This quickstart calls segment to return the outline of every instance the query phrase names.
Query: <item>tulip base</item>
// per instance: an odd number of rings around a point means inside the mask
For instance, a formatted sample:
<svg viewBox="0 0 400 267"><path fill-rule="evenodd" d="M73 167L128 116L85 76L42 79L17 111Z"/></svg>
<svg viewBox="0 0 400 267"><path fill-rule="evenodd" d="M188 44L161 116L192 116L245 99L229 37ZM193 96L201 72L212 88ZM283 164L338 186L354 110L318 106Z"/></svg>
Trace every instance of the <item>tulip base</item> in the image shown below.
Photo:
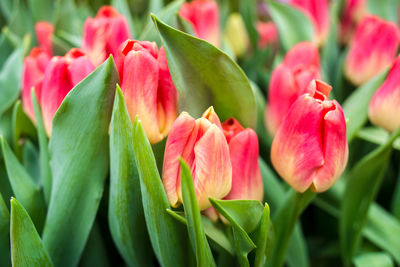
<svg viewBox="0 0 400 267"><path fill-rule="evenodd" d="M271 257L268 261L268 266L272 267L279 267L283 265L288 248L289 242L293 232L296 224L301 214L305 209L312 201L317 194L309 190L303 193L294 192L291 188L288 193L284 203L282 204L273 218L274 237L275 241Z"/></svg>

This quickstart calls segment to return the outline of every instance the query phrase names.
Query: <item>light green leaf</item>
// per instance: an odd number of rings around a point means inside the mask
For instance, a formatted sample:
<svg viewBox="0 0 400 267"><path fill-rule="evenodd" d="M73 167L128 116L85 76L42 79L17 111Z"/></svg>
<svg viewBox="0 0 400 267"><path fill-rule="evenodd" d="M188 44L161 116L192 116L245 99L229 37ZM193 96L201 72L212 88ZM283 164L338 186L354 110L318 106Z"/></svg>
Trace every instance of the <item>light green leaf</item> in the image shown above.
<svg viewBox="0 0 400 267"><path fill-rule="evenodd" d="M159 20L156 16L151 15L159 33L166 52L168 63L172 78L176 87L180 94L180 109L187 111L195 117L199 117L212 104L222 121L230 117L236 117L244 126L255 128L257 121L257 106L254 94L249 81L244 73L237 64L224 53L205 41L189 35L172 28Z"/></svg>
<svg viewBox="0 0 400 267"><path fill-rule="evenodd" d="M188 242L187 235L184 228L175 221L166 211L170 207L158 172L152 149L141 124L137 116L133 123L133 144L136 162L140 176L140 183L143 205L147 228L153 248L159 262L163 266L187 266L191 262L193 255Z"/></svg>
<svg viewBox="0 0 400 267"><path fill-rule="evenodd" d="M118 81L118 75L111 57L70 91L55 114L49 146L51 160L50 164L53 177L53 181L49 208L43 234L43 241L53 261L56 266L75 266L78 262L88 237L97 212L109 166L108 133L116 85Z"/></svg>
<svg viewBox="0 0 400 267"><path fill-rule="evenodd" d="M25 267L31 266L38 267L53 266L52 262L32 221L24 207L13 197L11 201L10 237L11 241L11 257L13 266L18 266Z"/></svg>
<svg viewBox="0 0 400 267"><path fill-rule="evenodd" d="M392 145L394 141L400 134L400 128L391 137L387 142L370 153L360 161L355 166L347 176L347 185L342 200L341 216L339 220L340 240L343 258L345 262L351 262L352 258L356 251L360 241L362 230L365 224L369 208L378 191L386 169L392 149Z"/></svg>
<svg viewBox="0 0 400 267"><path fill-rule="evenodd" d="M269 253L273 251L271 249L268 245L270 237L269 235L270 227L270 210L268 204L265 204L264 210L258 227L254 235L255 237L253 238L257 247L255 251L255 257L254 266L257 267L261 267L266 265L267 263L268 257L270 256Z"/></svg>
<svg viewBox="0 0 400 267"><path fill-rule="evenodd" d="M11 266L10 255L10 251L9 232L10 226L9 224L10 220L10 216L9 211L7 207L1 194L0 192L0 265L6 267Z"/></svg>
<svg viewBox="0 0 400 267"><path fill-rule="evenodd" d="M378 1L374 0L367 0L367 11L368 13L376 15L386 20L391 21L397 24L398 22L398 12L399 0L380 0Z"/></svg>
<svg viewBox="0 0 400 267"><path fill-rule="evenodd" d="M145 222L140 187L140 180L134 156L132 134L132 125L121 90L118 85L117 88L110 128L110 185L108 219L112 237L118 249L128 266L152 266L152 253Z"/></svg>
<svg viewBox="0 0 400 267"><path fill-rule="evenodd" d="M362 267L366 266L371 267L395 267L391 258L388 254L381 252L371 252L369 253L361 254L353 259L354 265L357 267Z"/></svg>
<svg viewBox="0 0 400 267"><path fill-rule="evenodd" d="M53 21L54 1L52 0L29 0L29 8L32 13L34 21L36 22L41 21L46 21L51 22Z"/></svg>
<svg viewBox="0 0 400 267"><path fill-rule="evenodd" d="M369 142L374 143L378 145L382 145L386 143L390 136L390 134L386 131L381 128L375 127L365 127L358 131L357 136L358 137ZM393 148L400 150L400 140L398 137L393 143Z"/></svg>
<svg viewBox="0 0 400 267"><path fill-rule="evenodd" d="M29 175L25 169L13 153L6 141L0 136L0 141L2 149L3 156L5 163L11 187L15 195L27 209L38 230L41 231L43 225L45 214L45 205L43 196L41 191L39 187L33 180Z"/></svg>
<svg viewBox="0 0 400 267"><path fill-rule="evenodd" d="M281 3L277 1L273 0L267 0L270 15L272 19L277 26L279 33L280 38L284 49L287 51L296 44L302 41L312 41L314 34L314 28L311 22L304 13L292 6L288 4Z"/></svg>
<svg viewBox="0 0 400 267"><path fill-rule="evenodd" d="M197 266L202 267L212 266L216 266L213 256L206 238L202 224L200 210L197 201L196 195L194 190L193 179L190 170L188 166L183 159L179 159L181 170L181 183L183 203L187 222L187 227L188 231L196 257Z"/></svg>
<svg viewBox="0 0 400 267"><path fill-rule="evenodd" d="M347 126L347 137L350 142L356 135L359 130L366 122L368 118L368 108L370 100L376 91L384 81L388 72L389 71L385 70L366 83L362 85L353 92L346 100L343 104L343 109L345 117L348 121Z"/></svg>

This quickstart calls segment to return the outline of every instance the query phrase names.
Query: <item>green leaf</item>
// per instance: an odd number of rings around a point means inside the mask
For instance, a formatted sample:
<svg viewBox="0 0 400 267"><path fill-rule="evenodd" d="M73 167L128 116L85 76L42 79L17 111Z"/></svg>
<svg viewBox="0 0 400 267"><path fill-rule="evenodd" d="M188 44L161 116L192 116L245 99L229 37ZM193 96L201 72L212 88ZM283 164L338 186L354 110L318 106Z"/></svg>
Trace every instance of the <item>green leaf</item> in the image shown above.
<svg viewBox="0 0 400 267"><path fill-rule="evenodd" d="M378 145L382 145L386 143L390 136L390 134L386 131L381 128L375 127L365 127L358 131L357 136L357 137L372 143L374 143ZM393 148L400 150L400 139L396 139L393 143Z"/></svg>
<svg viewBox="0 0 400 267"><path fill-rule="evenodd" d="M197 266L203 267L212 266L216 266L213 256L206 238L202 224L200 210L197 201L196 195L194 190L193 179L189 168L182 158L180 158L179 161L181 169L181 183L183 203L186 217L187 221L187 227L188 231L196 257Z"/></svg>
<svg viewBox="0 0 400 267"><path fill-rule="evenodd" d="M270 238L269 234L270 228L270 210L268 204L265 204L264 210L257 230L255 233L255 243L257 247L255 251L255 257L254 266L257 267L261 267L266 265L268 257L270 256L269 253L273 251L268 247L268 239Z"/></svg>
<svg viewBox="0 0 400 267"><path fill-rule="evenodd" d="M304 13L292 6L288 4L281 3L277 1L273 0L267 0L269 13L277 27L280 34L279 34L283 48L287 51L296 44L302 41L312 41L314 34L314 28L311 22Z"/></svg>
<svg viewBox="0 0 400 267"><path fill-rule="evenodd" d="M209 199L215 209L232 225L233 238L234 245L240 266L250 266L247 256L256 246L248 234L255 229L255 228L260 221L263 211L263 207L259 201L251 200L219 200L211 198Z"/></svg>
<svg viewBox="0 0 400 267"><path fill-rule="evenodd" d="M38 230L41 231L43 225L45 214L45 205L43 196L41 191L39 187L33 180L29 175L25 169L13 153L6 141L0 136L0 141L7 172L11 186L15 195L27 209Z"/></svg>
<svg viewBox="0 0 400 267"><path fill-rule="evenodd" d="M196 117L200 116L209 106L213 105L217 113L223 121L231 116L237 118L244 126L255 128L257 120L257 106L254 94L249 81L244 73L237 64L224 53L205 41L189 35L172 28L159 20L156 16L151 15L159 33L166 52L168 63L172 78L176 87L180 94L181 102L180 110L185 110Z"/></svg>
<svg viewBox="0 0 400 267"><path fill-rule="evenodd" d="M35 95L35 91L33 89L31 92L31 99L35 114L36 121L37 127L37 132L39 144L40 154L40 160L41 182L42 182L45 199L47 204L49 203L51 191L52 181L52 177L50 165L50 157L48 149L48 142L40 107L37 99Z"/></svg>
<svg viewBox="0 0 400 267"><path fill-rule="evenodd" d="M41 21L45 21L52 22L53 20L54 1L52 0L29 0L29 8L32 13L33 17L36 22Z"/></svg>
<svg viewBox="0 0 400 267"><path fill-rule="evenodd" d="M234 255L234 250L229 240L223 231L215 224L209 219L207 217L203 216L201 217L204 231L209 240L223 249L227 252L232 255ZM186 226L187 222L184 212L172 211L171 209L167 209L167 212L175 219L181 223L185 224Z"/></svg>
<svg viewBox="0 0 400 267"><path fill-rule="evenodd" d="M53 182L49 207L43 234L43 240L56 266L75 266L78 262L92 227L102 195L105 181L108 171L109 154L108 143L108 133L116 84L118 80L118 75L111 57L70 91L55 114L49 146L51 160L50 164L53 177Z"/></svg>
<svg viewBox="0 0 400 267"><path fill-rule="evenodd" d="M107 254L107 249L106 244L101 234L102 233L98 223L95 221L91 230L86 246L79 264L80 267L94 267L92 266L101 267L106 267L111 266Z"/></svg>
<svg viewBox="0 0 400 267"><path fill-rule="evenodd" d="M397 24L398 22L398 12L399 0L382 0L378 1L374 0L367 0L367 11L368 13L376 15L386 20L391 21Z"/></svg>
<svg viewBox="0 0 400 267"><path fill-rule="evenodd" d="M10 108L18 97L20 92L21 82L22 78L23 60L23 48L17 48L8 58L0 72L0 115L2 115L6 110Z"/></svg>
<svg viewBox="0 0 400 267"><path fill-rule="evenodd" d="M144 132L144 130L137 116L133 123L133 145L135 154L136 164L138 168L140 176L140 183L143 205L147 228L153 248L159 262L163 266L185 266L191 262L192 253L187 239L187 235L184 228L179 225L166 211L170 206L160 178L150 144Z"/></svg>
<svg viewBox="0 0 400 267"><path fill-rule="evenodd" d="M361 254L353 259L354 265L357 267L362 267L366 266L373 267L395 267L391 258L388 254L380 252L371 252L369 253Z"/></svg>
<svg viewBox="0 0 400 267"><path fill-rule="evenodd" d="M39 152L37 148L33 143L31 140L25 140L25 141L22 148L22 162L25 169L34 182L40 187L41 187L40 173L39 160Z"/></svg>
<svg viewBox="0 0 400 267"><path fill-rule="evenodd" d="M11 257L13 266L35 266L39 267L46 266L53 266L52 262L32 221L24 207L13 197L11 201L10 237L11 241Z"/></svg>
<svg viewBox="0 0 400 267"><path fill-rule="evenodd" d="M167 5L161 10L159 12L155 12L155 13L160 20L164 21L169 24L173 24L175 21L175 15L178 13L181 6L184 1L185 0L176 0L174 1L173 1ZM150 20L148 20L143 29L143 30L140 35L139 40L144 40L155 41L159 40L156 29L155 30L154 23Z"/></svg>
<svg viewBox="0 0 400 267"><path fill-rule="evenodd" d="M118 249L125 261L129 266L151 266L152 262L152 254L145 223L140 186L140 180L134 156L132 136L132 125L121 90L117 84L117 88L110 128L110 190L108 215L108 219L112 237Z"/></svg>
<svg viewBox="0 0 400 267"><path fill-rule="evenodd" d="M361 233L366 220L369 208L378 191L386 169L392 149L392 145L394 141L400 134L400 128L391 137L387 142L370 153L360 161L356 165L347 176L347 185L342 200L341 215L339 221L339 229L343 260L349 264L359 244L361 237Z"/></svg>
<svg viewBox="0 0 400 267"><path fill-rule="evenodd" d="M343 109L345 116L348 121L347 126L347 137L350 142L356 135L359 130L366 122L368 118L368 108L370 100L376 91L384 81L387 75L388 71L386 70L376 76L366 83L362 85L353 92L346 100L343 104Z"/></svg>
<svg viewBox="0 0 400 267"><path fill-rule="evenodd" d="M254 0L250 0L252 1L239 1L239 11L243 18L243 21L249 36L253 50L256 51L258 48L258 41L259 37L258 32L256 28L256 23L258 19L256 10L257 6L257 2Z"/></svg>
<svg viewBox="0 0 400 267"><path fill-rule="evenodd" d="M10 214L1 194L0 192L0 265L5 267L7 266L11 266L10 255L9 229L10 229L9 223L10 221Z"/></svg>

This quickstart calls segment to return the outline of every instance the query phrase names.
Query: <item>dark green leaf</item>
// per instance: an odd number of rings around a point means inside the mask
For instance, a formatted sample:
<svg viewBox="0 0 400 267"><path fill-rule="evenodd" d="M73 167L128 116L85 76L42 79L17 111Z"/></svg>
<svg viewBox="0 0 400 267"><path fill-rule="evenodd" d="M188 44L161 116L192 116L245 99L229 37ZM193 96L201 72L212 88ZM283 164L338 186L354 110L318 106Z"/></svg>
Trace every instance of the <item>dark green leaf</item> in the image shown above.
<svg viewBox="0 0 400 267"><path fill-rule="evenodd" d="M45 205L43 196L41 191L38 185L32 179L13 153L5 140L0 136L0 141L3 153L3 157L6 165L7 172L11 186L15 195L27 209L38 230L41 231L43 225L45 214Z"/></svg>
<svg viewBox="0 0 400 267"><path fill-rule="evenodd" d="M94 222L93 226L90 234L84 251L82 255L82 258L79 265L81 267L107 267L111 266L107 254L107 249L106 244L101 234L102 233L98 223Z"/></svg>
<svg viewBox="0 0 400 267"><path fill-rule="evenodd" d="M187 222L188 233L192 243L196 257L197 266L205 267L210 266L216 266L213 256L206 238L202 224L200 210L197 201L196 195L194 190L193 179L190 170L188 166L183 159L179 159L181 170L181 183L183 203Z"/></svg>
<svg viewBox="0 0 400 267"><path fill-rule="evenodd" d="M53 176L50 203L43 234L43 240L56 266L75 266L78 262L88 237L97 212L109 166L108 133L116 85L118 81L118 77L112 57L111 57L71 90L57 111L53 120L53 126L49 146L51 162L50 163Z"/></svg>
<svg viewBox="0 0 400 267"><path fill-rule="evenodd" d="M257 107L255 97L248 79L238 65L224 53L207 42L174 29L162 22L156 17L152 15L155 24L158 30L166 52L169 67L174 83L180 94L181 102L180 110L185 110L196 117L200 116L210 105L213 105L220 118L224 120L230 117L235 117L246 127L256 127L257 119Z"/></svg>
<svg viewBox="0 0 400 267"><path fill-rule="evenodd" d="M270 14L274 23L276 23L278 29L281 42L285 50L287 51L296 44L302 41L312 41L314 34L314 30L313 26L311 22L304 13L292 6L288 4L281 3L277 1L273 0L267 0L268 5Z"/></svg>
<svg viewBox="0 0 400 267"><path fill-rule="evenodd" d="M255 234L255 243L257 247L255 251L255 257L254 266L257 267L261 267L266 265L268 257L269 257L269 253L273 251L268 247L269 232L270 226L270 210L268 204L265 204L264 210L257 230Z"/></svg>
<svg viewBox="0 0 400 267"><path fill-rule="evenodd" d="M394 266L393 262L391 258L388 254L380 252L372 252L368 253L362 254L353 259L354 265L357 267L362 267L366 266L371 267L392 267Z"/></svg>
<svg viewBox="0 0 400 267"><path fill-rule="evenodd" d="M143 205L147 228L153 248L158 260L162 266L185 266L191 262L191 258L193 254L190 250L190 246L187 239L187 235L184 228L175 221L166 211L170 207L160 178L150 144L145 134L142 126L138 118L135 118L133 125L133 145L135 154L136 164L138 168L140 176L140 183Z"/></svg>
<svg viewBox="0 0 400 267"><path fill-rule="evenodd" d="M11 257L13 266L34 266L36 267L53 266L52 262L32 221L24 207L13 197L11 201L10 237L11 241Z"/></svg>
<svg viewBox="0 0 400 267"><path fill-rule="evenodd" d="M110 193L108 214L108 218L112 237L126 263L130 266L151 266L152 262L152 254L145 223L140 186L140 180L134 156L132 136L132 126L122 93L118 85L114 102L114 105L110 129Z"/></svg>
<svg viewBox="0 0 400 267"><path fill-rule="evenodd" d="M394 141L400 134L400 130L397 130L387 142L370 153L360 161L356 165L347 176L347 185L342 200L341 216L339 222L340 236L342 255L345 262L350 263L360 241L362 230L365 224L369 208L378 191L386 169L392 149L392 145Z"/></svg>
<svg viewBox="0 0 400 267"><path fill-rule="evenodd" d="M0 192L0 265L6 267L11 266L10 255L10 241L9 234L10 224L9 226L10 219L10 215L7 207L1 194Z"/></svg>
<svg viewBox="0 0 400 267"><path fill-rule="evenodd" d="M23 152L22 153L22 162L24 167L29 175L33 180L40 188L41 185L40 173L39 160L39 152L37 148L33 143L32 141L28 140L26 140L22 148Z"/></svg>
<svg viewBox="0 0 400 267"><path fill-rule="evenodd" d="M382 145L386 143L390 136L390 134L386 131L381 128L375 127L365 127L358 131L357 136L358 137L369 142L379 145ZM400 150L400 139L396 139L393 143L393 148Z"/></svg>

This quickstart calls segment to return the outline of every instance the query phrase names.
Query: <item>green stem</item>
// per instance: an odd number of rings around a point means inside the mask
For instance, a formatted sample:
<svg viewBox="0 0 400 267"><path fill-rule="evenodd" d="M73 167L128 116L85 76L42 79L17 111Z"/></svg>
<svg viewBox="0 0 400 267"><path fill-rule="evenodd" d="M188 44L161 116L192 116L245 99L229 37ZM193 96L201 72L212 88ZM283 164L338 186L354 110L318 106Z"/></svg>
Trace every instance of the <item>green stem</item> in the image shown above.
<svg viewBox="0 0 400 267"><path fill-rule="evenodd" d="M303 193L298 193L292 190L287 194L287 196L284 203L280 207L273 219L273 226L275 230L274 242L274 246L270 260L268 262L268 266L275 267L279 267L283 265L288 248L289 242L293 232L296 224L301 214L305 209L311 202L315 196L315 193L309 190Z"/></svg>

